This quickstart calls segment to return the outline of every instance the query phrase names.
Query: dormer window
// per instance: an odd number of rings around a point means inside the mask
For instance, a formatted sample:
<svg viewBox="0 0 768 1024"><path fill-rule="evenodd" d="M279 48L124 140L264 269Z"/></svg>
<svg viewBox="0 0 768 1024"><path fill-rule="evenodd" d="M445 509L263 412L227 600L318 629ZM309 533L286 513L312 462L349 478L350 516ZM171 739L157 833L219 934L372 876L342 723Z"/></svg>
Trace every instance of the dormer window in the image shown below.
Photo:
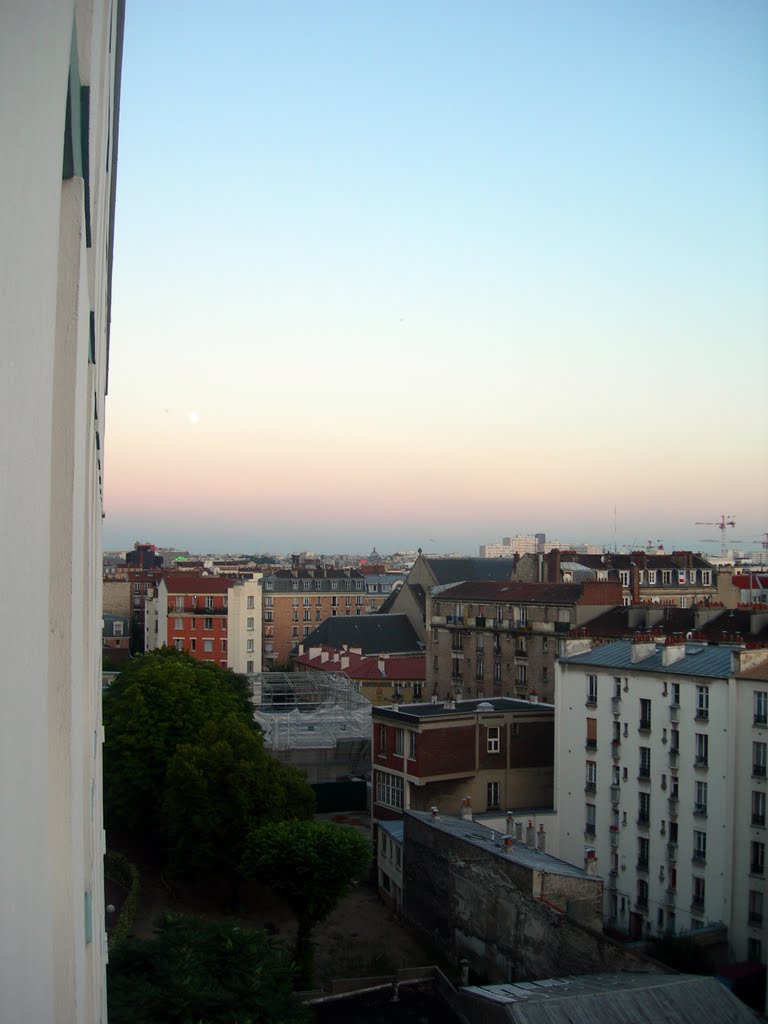
<svg viewBox="0 0 768 1024"><path fill-rule="evenodd" d="M657 581L657 570L648 569L648 585L656 585Z"/></svg>

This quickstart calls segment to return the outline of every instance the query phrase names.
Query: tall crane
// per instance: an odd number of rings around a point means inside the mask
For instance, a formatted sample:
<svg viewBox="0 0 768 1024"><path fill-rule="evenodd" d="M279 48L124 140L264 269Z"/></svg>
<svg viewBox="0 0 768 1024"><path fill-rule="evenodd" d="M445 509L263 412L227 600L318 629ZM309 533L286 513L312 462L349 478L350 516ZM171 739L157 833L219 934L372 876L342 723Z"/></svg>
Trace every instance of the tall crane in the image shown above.
<svg viewBox="0 0 768 1024"><path fill-rule="evenodd" d="M721 554L725 556L727 548L726 527L735 527L735 518L731 515L721 515L719 521L697 521L694 525L715 525L721 532Z"/></svg>

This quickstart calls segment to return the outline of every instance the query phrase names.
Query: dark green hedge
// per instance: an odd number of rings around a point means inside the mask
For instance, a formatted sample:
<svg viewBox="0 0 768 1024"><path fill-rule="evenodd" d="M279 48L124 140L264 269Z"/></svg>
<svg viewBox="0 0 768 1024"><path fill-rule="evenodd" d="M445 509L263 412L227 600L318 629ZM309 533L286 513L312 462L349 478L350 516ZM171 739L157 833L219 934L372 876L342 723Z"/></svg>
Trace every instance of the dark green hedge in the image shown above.
<svg viewBox="0 0 768 1024"><path fill-rule="evenodd" d="M125 888L128 893L114 928L109 936L108 949L112 952L127 939L132 929L138 907L140 892L140 876L137 868L121 853L114 851L106 851L104 862L104 876Z"/></svg>

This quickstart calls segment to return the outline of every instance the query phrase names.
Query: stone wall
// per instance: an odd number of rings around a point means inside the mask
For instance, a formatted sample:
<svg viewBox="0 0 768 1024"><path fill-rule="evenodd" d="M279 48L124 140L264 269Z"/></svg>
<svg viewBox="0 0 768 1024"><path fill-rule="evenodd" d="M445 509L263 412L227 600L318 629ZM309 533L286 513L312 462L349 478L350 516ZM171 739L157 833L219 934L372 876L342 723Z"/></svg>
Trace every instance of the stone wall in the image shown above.
<svg viewBox="0 0 768 1024"><path fill-rule="evenodd" d="M642 955L629 952L602 934L572 922L560 908L592 906L591 920L600 921L603 884L597 879L546 872L542 874L406 814L405 818L404 909L406 918L423 932L455 963L465 956L475 974L493 983L620 969L655 970L659 969ZM534 899L533 892L541 892L542 899Z"/></svg>

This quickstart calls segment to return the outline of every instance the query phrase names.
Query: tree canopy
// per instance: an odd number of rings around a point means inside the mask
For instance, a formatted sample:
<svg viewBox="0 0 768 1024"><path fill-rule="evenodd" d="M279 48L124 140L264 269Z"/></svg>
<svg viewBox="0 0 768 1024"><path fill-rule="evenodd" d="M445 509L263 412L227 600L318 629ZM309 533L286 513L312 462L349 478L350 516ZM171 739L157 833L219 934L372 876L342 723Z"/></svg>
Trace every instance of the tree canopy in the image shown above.
<svg viewBox="0 0 768 1024"><path fill-rule="evenodd" d="M329 823L309 821L286 821L259 826L247 837L244 861L244 874L258 878L277 893L288 905L296 917L298 926L295 955L306 985L311 983L312 959L311 934L313 927L332 911L354 882L366 872L371 856L370 842L352 828Z"/></svg>
<svg viewBox="0 0 768 1024"><path fill-rule="evenodd" d="M304 1024L310 1018L293 992L293 965L285 952L262 931L244 928L228 921L214 921L183 915L168 915L163 920L156 938L149 940L130 940L110 954L108 969L108 1011L111 1024L239 1024Z"/></svg>
<svg viewBox="0 0 768 1024"><path fill-rule="evenodd" d="M164 804L171 866L176 875L215 874L236 881L240 874L247 835L252 828L266 822L313 816L315 796L297 769L285 766L266 752L260 735L247 727L233 714L219 722L205 723L195 743L178 745L169 765L166 780Z"/></svg>

